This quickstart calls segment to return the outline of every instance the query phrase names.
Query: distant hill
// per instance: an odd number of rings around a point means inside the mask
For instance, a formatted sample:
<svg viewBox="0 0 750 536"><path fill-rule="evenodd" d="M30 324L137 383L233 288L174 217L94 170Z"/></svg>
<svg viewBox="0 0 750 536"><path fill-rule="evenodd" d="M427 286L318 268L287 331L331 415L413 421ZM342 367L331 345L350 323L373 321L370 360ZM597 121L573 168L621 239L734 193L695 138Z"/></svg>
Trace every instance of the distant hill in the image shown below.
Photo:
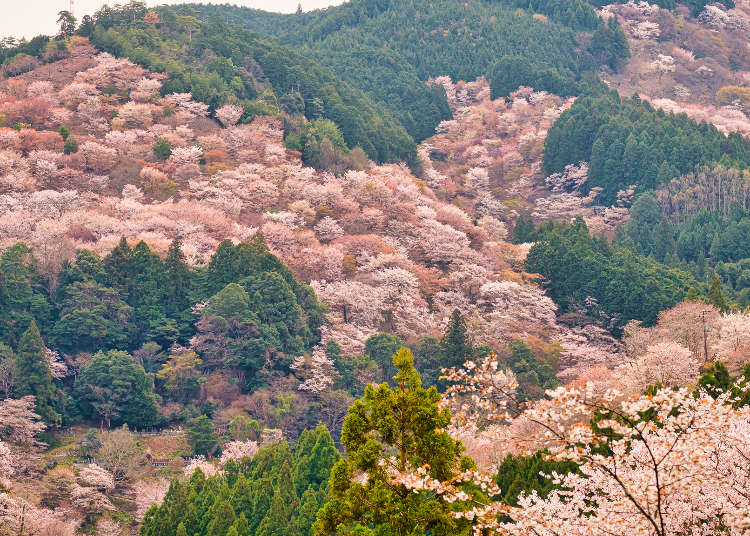
<svg viewBox="0 0 750 536"><path fill-rule="evenodd" d="M336 7L306 13L283 15L224 5L192 5L204 21L217 14L225 20L271 38L330 68L340 77L388 108L415 140L420 141L432 135L435 126L446 117L442 99L423 84L430 78L446 75L455 80L472 80L485 75L494 83L496 62L505 58L521 58L523 66L514 70L515 86L502 92L506 95L521 83L563 94L577 94L584 74L596 72L600 65L614 60L627 55L627 47L621 51L608 42L617 36L602 23L589 3L579 0L562 2L558 0L524 1L517 0L445 1L409 0L396 2L377 0L355 0ZM508 76L506 68L500 75Z"/></svg>
<svg viewBox="0 0 750 536"><path fill-rule="evenodd" d="M280 112L291 117L303 114L307 119L324 118L330 119L338 125L348 146L362 148L370 158L379 162L414 161L415 143L401 125L384 109L366 95L311 59L245 30L227 24L222 17L212 17L207 21L200 21L189 8L174 9L164 6L157 8L147 18L145 6L135 4L103 9L81 26L79 33L90 38L97 47L119 57L125 57L142 66L169 76L164 92L191 92L195 99L209 104L211 110L229 101L236 101L246 110L242 120L249 121L256 115L276 115ZM287 131L295 126L287 120Z"/></svg>

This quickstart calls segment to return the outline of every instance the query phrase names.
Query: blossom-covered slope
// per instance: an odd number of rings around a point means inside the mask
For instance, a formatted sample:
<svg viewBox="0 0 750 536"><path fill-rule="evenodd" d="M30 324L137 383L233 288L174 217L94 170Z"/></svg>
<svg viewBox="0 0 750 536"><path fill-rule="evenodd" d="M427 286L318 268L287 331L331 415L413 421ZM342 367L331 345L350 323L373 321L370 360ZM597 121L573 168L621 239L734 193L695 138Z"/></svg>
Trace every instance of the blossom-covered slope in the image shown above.
<svg viewBox="0 0 750 536"><path fill-rule="evenodd" d="M726 133L737 131L750 136L750 95L748 88L750 81L750 4L746 0L738 0L730 11L718 3L707 5L697 18L691 17L688 8L680 8L675 12L644 2L632 2L605 6L600 13L604 18L617 17L626 32L632 56L617 73L607 72L602 74L603 80L623 96L638 94L655 106L674 113L684 112L697 121L707 121Z"/></svg>
<svg viewBox="0 0 750 536"><path fill-rule="evenodd" d="M533 335L547 341L564 339L563 330L556 322L554 304L522 268L526 247L508 244L504 208L484 210L460 200L468 211L438 199L429 185L413 176L405 166L383 165L338 176L303 167L298 154L284 148L281 122L262 116L247 125L235 125L238 116L229 105L217 113L224 126L207 117L207 107L191 100L189 95L157 95L162 77L94 49L79 40L70 57L2 82L2 111L10 128L0 130L0 173L2 177L0 241L5 247L20 239L31 244L50 275L80 247L108 253L124 235L131 242L143 240L155 251L164 253L173 237L180 236L189 263L203 264L222 239L244 241L260 230L273 252L303 280L312 283L321 300L328 304L330 325L324 327L323 342L333 337L350 356L362 351L364 341L375 332L392 332L407 340L442 333L454 308L463 311L475 342L502 345L513 337ZM540 96L549 122L564 103L551 96ZM154 144L167 141L172 153L163 161L155 155ZM536 164L521 169L522 157L518 157L518 175L529 173ZM71 130L65 141L58 131L63 125ZM542 135L534 132L532 142L538 147ZM514 156L506 155L509 171Z"/></svg>
<svg viewBox="0 0 750 536"><path fill-rule="evenodd" d="M610 234L627 216L633 192L624 192L616 206L606 207L597 205L597 188L584 195L582 186L586 183L588 166L585 162L570 167L563 173L545 176L541 163L544 144L548 130L563 111L571 106L574 98L563 98L527 87L521 87L507 98L491 100L489 84L485 79L454 83L446 76L429 81L444 86L455 118L440 124L435 135L420 145L419 154L425 166L426 181L442 199L456 204L478 217L488 214L510 225L514 224L520 213L538 220L567 220L580 216L584 218L593 232Z"/></svg>

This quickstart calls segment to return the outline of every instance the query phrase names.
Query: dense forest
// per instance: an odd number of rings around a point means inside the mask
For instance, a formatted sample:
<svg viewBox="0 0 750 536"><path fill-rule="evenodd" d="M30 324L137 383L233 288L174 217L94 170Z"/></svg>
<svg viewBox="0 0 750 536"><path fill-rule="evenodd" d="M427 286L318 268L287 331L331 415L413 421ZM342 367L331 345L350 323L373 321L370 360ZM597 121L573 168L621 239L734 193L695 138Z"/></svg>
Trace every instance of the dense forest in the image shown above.
<svg viewBox="0 0 750 536"><path fill-rule="evenodd" d="M398 118L413 138L419 142L431 135L435 127L447 115L441 97L424 85L428 78L447 75L456 80L471 80L486 75L493 84L493 95L506 95L522 84L563 94L577 94L590 84L600 64L615 66L628 55L627 42L616 21L606 24L599 20L589 3L578 0L571 2L547 1L534 2L500 1L460 2L456 0L436 3L423 0L405 2L358 1L320 11L292 15L278 15L249 9L224 6L193 6L205 19L218 12L230 22L267 36L327 66L348 83L366 92ZM593 34L588 45L578 43L576 30Z"/></svg>
<svg viewBox="0 0 750 536"><path fill-rule="evenodd" d="M622 99L615 92L606 91L592 96L582 97L556 121L545 142L543 164L547 173L562 172L566 165L589 161L587 188L602 187L602 202L609 203L616 200L617 192L631 185L638 185L638 191L652 190L683 174L691 173L697 165L707 165L720 162L727 166L744 169L750 165L750 142L738 133L726 135L706 122L697 123L684 114L667 114L637 99Z"/></svg>

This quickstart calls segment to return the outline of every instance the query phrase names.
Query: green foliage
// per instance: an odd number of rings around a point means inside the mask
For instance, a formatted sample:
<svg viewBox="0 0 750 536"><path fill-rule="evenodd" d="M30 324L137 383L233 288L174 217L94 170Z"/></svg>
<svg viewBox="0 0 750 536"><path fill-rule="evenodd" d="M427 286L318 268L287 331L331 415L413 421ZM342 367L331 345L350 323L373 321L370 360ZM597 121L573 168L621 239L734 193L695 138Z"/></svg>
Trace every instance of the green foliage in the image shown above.
<svg viewBox="0 0 750 536"><path fill-rule="evenodd" d="M39 58L43 55L50 40L49 36L39 35L28 41L23 40L19 42L14 37L7 37L0 40L0 63L6 64L14 58L20 55L26 55Z"/></svg>
<svg viewBox="0 0 750 536"><path fill-rule="evenodd" d="M196 536L249 536L253 534L271 536L310 536L315 514L325 499L327 478L339 454L332 447L333 443L325 427L319 425L315 430L303 432L297 445L293 451L284 443L262 447L252 459L227 463L225 473L208 478L198 469L187 481L174 480L161 506L153 506L145 516L140 529L140 536L170 536L181 533Z"/></svg>
<svg viewBox="0 0 750 536"><path fill-rule="evenodd" d="M384 383L377 387L368 384L363 398L352 405L343 427L342 440L348 456L337 462L332 471L329 487L330 501L319 511L314 531L315 536L341 535L408 534L460 535L470 533L466 522L455 519L449 507L429 493L416 493L391 482L385 467L378 463L382 456L393 456L396 471L425 466L433 478L445 480L471 465L471 461L461 456L463 446L444 431L450 421L450 414L446 409L438 407L440 396L435 388L423 389L419 375L413 366L411 351L401 348L392 359L398 368L394 390ZM355 477L363 474L367 476L364 482Z"/></svg>
<svg viewBox="0 0 750 536"><path fill-rule="evenodd" d="M43 286L43 281L39 273L38 262L30 248L24 242L19 242L8 248L0 256L0 339L10 345L15 346L23 332L29 327L30 323L34 320L43 333L48 329L51 313L51 309L46 292Z"/></svg>
<svg viewBox="0 0 750 536"><path fill-rule="evenodd" d="M509 345L510 353L509 365L518 378L519 386L518 394L519 402L542 397L545 390L556 387L559 383L556 376L556 371L547 363L541 361L533 350L522 340L517 338L510 341Z"/></svg>
<svg viewBox="0 0 750 536"><path fill-rule="evenodd" d="M140 364L136 363L127 352L113 350L105 353L101 351L95 355L83 366L76 380L75 391L83 415L90 418L99 418L102 424L108 427L125 423L132 427L142 427L155 425L157 418L157 411L154 396L151 390L151 381Z"/></svg>
<svg viewBox="0 0 750 536"><path fill-rule="evenodd" d="M76 153L78 152L78 143L74 137L69 136L65 138L65 142L63 147L63 151L65 155Z"/></svg>
<svg viewBox="0 0 750 536"><path fill-rule="evenodd" d="M188 443L193 449L194 454L210 457L215 451L218 446L218 437L214 431L214 426L210 419L206 416L202 415L195 420L187 431L187 439Z"/></svg>
<svg viewBox="0 0 750 536"><path fill-rule="evenodd" d="M446 75L454 80L472 80L486 75L493 83L493 95L516 89L520 83L531 83L573 94L583 73L598 70L592 47L598 44L600 48L625 53L606 41L611 36L603 35L589 46L581 47L575 38L578 31L595 32L599 20L590 4L582 0L483 0L468 2L457 0L434 2L427 0L387 1L379 0L354 0L328 9L292 15L282 15L223 5L194 6L204 19L219 14L230 22L278 39L282 45L293 47L306 56L325 65L346 82L366 93L390 112L416 141L430 137L439 121L451 118L442 87L430 88L424 84L431 77ZM507 84L494 79L504 75L502 70L492 68L504 57L525 58L532 67L531 75L514 82L506 78ZM539 20L534 14L543 14L551 20ZM340 122L331 117L346 132Z"/></svg>
<svg viewBox="0 0 750 536"><path fill-rule="evenodd" d="M562 475L575 471L577 468L575 463L567 461L546 461L542 452L538 452L531 456L514 456L508 453L499 467L496 478L496 482L503 494L502 501L513 506L518 506L518 495L523 492L529 494L535 491L544 499L553 489L559 489L559 485L554 484L553 478L548 478L541 475L552 475L553 472Z"/></svg>
<svg viewBox="0 0 750 536"><path fill-rule="evenodd" d="M738 379L731 378L727 368L722 362L715 362L702 374L698 381L698 386L702 389L706 390L712 397L717 398L729 392L731 393L732 403L735 407L750 405L750 364L746 364Z"/></svg>
<svg viewBox="0 0 750 536"><path fill-rule="evenodd" d="M336 124L332 121L323 118L304 123L298 134L290 133L285 141L289 148L300 151L304 162L308 165L321 170L327 170L339 174L349 169L364 169L367 165L367 158L359 147L349 150L341 132Z"/></svg>
<svg viewBox="0 0 750 536"><path fill-rule="evenodd" d="M443 368L460 367L468 360L477 355L476 349L472 346L468 336L468 330L465 319L459 309L454 309L444 336L439 340L432 338L422 339L415 349L415 364L420 371L426 385L435 385L440 392L446 388L446 382L439 379Z"/></svg>
<svg viewBox="0 0 750 536"><path fill-rule="evenodd" d="M547 231L531 249L525 261L525 267L528 272L541 274L547 281L547 293L560 307L561 312L571 311L575 304L584 304L589 296L597 299L599 308L606 315L618 315L617 322L619 326L632 319L642 320L648 326L656 322L658 312L671 307L682 299L690 286L695 284L690 274L661 264L623 248L610 246L605 240L591 237L583 220L579 218L572 225Z"/></svg>
<svg viewBox="0 0 750 536"><path fill-rule="evenodd" d="M15 361L16 382L15 393L18 398L29 395L35 396L36 411L48 425L60 424L60 416L54 409L56 394L56 390L45 355L46 349L35 322L33 320L22 336L19 343Z"/></svg>
<svg viewBox="0 0 750 536"><path fill-rule="evenodd" d="M166 138L161 137L156 140L153 146L153 152L155 156L159 159L163 161L167 159L171 155L172 151L171 144Z"/></svg>
<svg viewBox="0 0 750 536"><path fill-rule="evenodd" d="M299 437L294 453L292 467L294 471L294 482L297 494L301 497L311 485L314 489L327 489L331 469L341 456L336 449L328 429L320 423L315 429L303 431Z"/></svg>
<svg viewBox="0 0 750 536"><path fill-rule="evenodd" d="M601 21L593 37L593 42L592 51L597 60L601 64L605 64L614 70L618 70L623 61L630 57L630 51L624 31L618 21L616 17L611 17L606 24Z"/></svg>
<svg viewBox="0 0 750 536"><path fill-rule="evenodd" d="M722 311L726 311L727 305L722 292L721 284L717 275L714 275L712 283L709 289L708 298L708 303L712 305L718 309Z"/></svg>
<svg viewBox="0 0 750 536"><path fill-rule="evenodd" d="M393 357L402 346L402 342L399 336L383 333L379 333L368 338L365 344L365 355L379 366L381 373L379 381L384 382L392 381L393 377L396 373L396 368L394 364Z"/></svg>
<svg viewBox="0 0 750 536"><path fill-rule="evenodd" d="M632 206L630 217L624 229L619 232L616 241L620 245L643 255L650 255L657 261L690 271L696 279L715 287L713 299L722 307L727 307L730 300L736 300L742 308L750 303L750 212L733 203L723 214L716 210L703 210L681 219L665 213L651 193L643 193ZM721 289L713 284L714 276L718 276Z"/></svg>
<svg viewBox="0 0 750 536"><path fill-rule="evenodd" d="M118 293L93 281L77 282L65 287L59 306L59 319L54 325L51 332L57 348L65 352L80 351L93 353L100 349L128 349L136 332L136 327L133 322L133 308L120 299Z"/></svg>
<svg viewBox="0 0 750 536"><path fill-rule="evenodd" d="M545 144L543 166L547 173L563 172L565 165L589 161L587 188L602 187L603 191L597 199L604 204L614 202L618 191L637 184L640 192L651 190L681 174L690 172L699 164L707 164L724 160L741 169L750 166L750 142L736 133L726 136L713 126L704 122L697 123L684 114L675 115L656 110L636 97L622 100L614 91L606 91L579 98L570 109L563 112L549 131Z"/></svg>
<svg viewBox="0 0 750 536"><path fill-rule="evenodd" d="M496 99L502 97L506 97L512 92L517 90L519 86L523 85L532 87L536 90L543 90L562 96L577 95L579 91L578 84L568 76L561 75L554 67L543 61L534 62L527 57L515 56L504 56L494 65L489 75L491 83L491 98Z"/></svg>
<svg viewBox="0 0 750 536"><path fill-rule="evenodd" d="M68 141L67 140L70 134L70 128L65 125L61 125L57 131L60 134L64 141ZM70 153L65 153L68 154Z"/></svg>

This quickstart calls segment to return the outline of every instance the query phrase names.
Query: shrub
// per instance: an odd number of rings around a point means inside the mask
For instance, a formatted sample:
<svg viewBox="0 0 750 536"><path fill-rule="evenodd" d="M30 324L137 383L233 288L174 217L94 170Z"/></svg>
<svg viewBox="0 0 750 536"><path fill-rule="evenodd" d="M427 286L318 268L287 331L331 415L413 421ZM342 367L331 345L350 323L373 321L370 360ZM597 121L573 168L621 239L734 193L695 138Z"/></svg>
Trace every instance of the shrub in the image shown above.
<svg viewBox="0 0 750 536"><path fill-rule="evenodd" d="M63 151L66 155L78 152L78 143L74 137L65 137L65 143L63 147Z"/></svg>
<svg viewBox="0 0 750 536"><path fill-rule="evenodd" d="M172 150L171 145L167 139L160 137L153 146L153 151L156 157L161 160L166 160L172 154Z"/></svg>

